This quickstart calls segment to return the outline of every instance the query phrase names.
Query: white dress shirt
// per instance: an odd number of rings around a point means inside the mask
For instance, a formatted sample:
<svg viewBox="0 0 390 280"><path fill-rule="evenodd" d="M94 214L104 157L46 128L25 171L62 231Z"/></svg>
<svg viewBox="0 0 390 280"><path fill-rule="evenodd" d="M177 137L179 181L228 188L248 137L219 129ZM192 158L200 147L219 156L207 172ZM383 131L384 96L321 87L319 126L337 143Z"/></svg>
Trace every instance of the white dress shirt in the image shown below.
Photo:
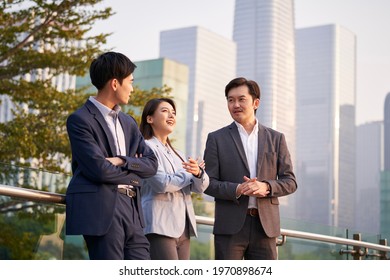
<svg viewBox="0 0 390 280"><path fill-rule="evenodd" d="M258 150L258 123L257 118L255 125L251 133L249 135L243 126L237 122L235 122L238 128L239 133L244 149L245 153L248 163L250 174L250 178L256 177L257 170ZM248 208L257 208L256 197L249 197L249 201Z"/></svg>
<svg viewBox="0 0 390 280"><path fill-rule="evenodd" d="M115 105L114 110L108 107L96 100L96 98L91 96L89 99L99 110L103 116L110 130L115 141L116 152L116 156L121 155L126 157L126 151L125 138L124 134L123 129L118 118L118 115L121 109L120 105ZM133 186L129 185L118 185L118 188L133 188Z"/></svg>

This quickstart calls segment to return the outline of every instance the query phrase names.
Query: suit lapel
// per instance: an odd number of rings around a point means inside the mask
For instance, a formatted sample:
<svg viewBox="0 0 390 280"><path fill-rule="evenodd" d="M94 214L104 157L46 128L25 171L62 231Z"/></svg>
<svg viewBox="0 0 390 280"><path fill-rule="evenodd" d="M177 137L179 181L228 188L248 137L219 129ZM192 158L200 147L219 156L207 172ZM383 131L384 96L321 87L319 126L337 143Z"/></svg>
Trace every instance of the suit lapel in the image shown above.
<svg viewBox="0 0 390 280"><path fill-rule="evenodd" d="M248 162L246 157L244 148L242 143L241 138L238 131L237 125L233 122L229 127L229 131L232 138L234 142L239 153L240 157L249 173L249 169Z"/></svg>
<svg viewBox="0 0 390 280"><path fill-rule="evenodd" d="M85 105L88 109L90 113L94 116L95 120L99 123L103 130L107 138L107 139L111 153L112 156L116 155L115 139L114 139L112 134L108 126L106 121L102 115L99 110L91 101L87 101Z"/></svg>
<svg viewBox="0 0 390 280"><path fill-rule="evenodd" d="M260 172L264 156L265 151L264 147L265 148L266 139L267 139L266 131L263 126L259 123L258 138L258 147L257 166L257 170L256 170L258 177Z"/></svg>
<svg viewBox="0 0 390 280"><path fill-rule="evenodd" d="M163 147L160 141L154 137L152 137L151 140L153 144L156 148L160 154L162 154L167 161L168 161L171 166L173 172L176 172L175 164L173 161L172 163L173 157L169 157L167 154L165 147Z"/></svg>

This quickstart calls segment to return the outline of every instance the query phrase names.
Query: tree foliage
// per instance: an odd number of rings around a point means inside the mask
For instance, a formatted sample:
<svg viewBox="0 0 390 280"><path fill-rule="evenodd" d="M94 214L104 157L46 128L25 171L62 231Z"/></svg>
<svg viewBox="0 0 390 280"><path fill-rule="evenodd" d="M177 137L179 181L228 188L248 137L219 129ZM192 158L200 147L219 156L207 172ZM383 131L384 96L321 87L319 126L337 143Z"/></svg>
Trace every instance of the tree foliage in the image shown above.
<svg viewBox="0 0 390 280"><path fill-rule="evenodd" d="M111 34L98 34L92 35L94 23L99 20L105 20L114 14L111 8L95 8L103 0L0 0L0 100L10 100L12 105L12 118L0 124L0 163L12 164L54 171L64 171L65 164L69 162L71 152L65 125L67 116L84 103L90 94L87 87L79 89L61 89L53 80L64 75L84 77L87 73L91 60L101 53L108 50L103 49L107 38ZM128 107L130 113L139 115L141 108L149 98L168 95L171 90L166 87L144 91L137 88L132 95L132 106ZM139 116L135 118L139 121Z"/></svg>
<svg viewBox="0 0 390 280"><path fill-rule="evenodd" d="M96 21L106 19L113 14L111 8L96 9L95 5L102 0L81 0L77 1L61 0L34 0L30 1L16 0L2 0L0 6L0 93L5 101L5 96L14 104L12 111L12 119L0 124L0 162L12 162L18 165L29 165L33 162L34 167L52 170L62 170L61 165L69 157L70 151L65 125L66 117L87 99L83 90L68 90L64 92L57 88L53 80L61 74L84 76L86 72L90 61L98 54L102 52L108 34L91 35L91 29Z"/></svg>

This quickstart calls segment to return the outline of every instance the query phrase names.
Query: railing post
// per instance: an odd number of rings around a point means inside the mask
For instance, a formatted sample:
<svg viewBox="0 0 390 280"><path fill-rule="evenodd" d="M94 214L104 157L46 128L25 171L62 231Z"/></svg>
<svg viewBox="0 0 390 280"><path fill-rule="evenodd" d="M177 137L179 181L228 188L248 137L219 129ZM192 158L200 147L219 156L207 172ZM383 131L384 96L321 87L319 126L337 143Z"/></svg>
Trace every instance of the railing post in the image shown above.
<svg viewBox="0 0 390 280"><path fill-rule="evenodd" d="M353 252L351 253L355 261L356 260L361 260L362 258L363 252L360 246L353 246ZM361 241L361 234L359 233L355 234L353 234L353 238L354 240Z"/></svg>
<svg viewBox="0 0 390 280"><path fill-rule="evenodd" d="M347 250L341 249L340 252L341 256L343 254L350 254L352 255L354 260L361 260L363 255L364 256L367 255L369 249L365 248L360 247L362 246L354 245L352 250ZM359 233L355 234L353 234L353 239L357 241L361 241L361 234Z"/></svg>
<svg viewBox="0 0 390 280"><path fill-rule="evenodd" d="M387 252L385 251L380 251L380 258L381 260L385 260L389 259L387 257ZM379 244L382 245L387 246L387 239L380 239Z"/></svg>

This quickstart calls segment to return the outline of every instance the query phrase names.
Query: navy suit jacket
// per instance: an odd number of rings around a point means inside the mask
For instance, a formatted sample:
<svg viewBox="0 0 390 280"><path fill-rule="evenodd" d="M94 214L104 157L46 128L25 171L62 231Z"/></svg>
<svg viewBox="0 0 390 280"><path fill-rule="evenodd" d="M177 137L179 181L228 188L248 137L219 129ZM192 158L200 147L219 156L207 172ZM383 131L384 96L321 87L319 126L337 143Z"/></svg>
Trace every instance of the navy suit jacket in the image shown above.
<svg viewBox="0 0 390 280"><path fill-rule="evenodd" d="M242 142L238 130L237 125L233 122L232 124L209 134L207 140L204 158L206 163L206 169L210 179L209 187L205 191L205 193L215 198L215 217L214 234L236 234L243 226L245 221L246 213L248 207L249 197L244 195L237 199L236 196L236 189L238 184L243 182L243 175L250 177L249 167ZM280 235L280 223L279 204L278 197L288 195L296 191L297 185L290 156L284 135L281 133L259 124L258 137L257 176L257 181L264 181L269 183L271 187L271 192L267 197L261 198L257 198L257 204L259 211L259 218L264 230L268 237L276 237Z"/></svg>
<svg viewBox="0 0 390 280"><path fill-rule="evenodd" d="M117 188L119 184L129 184L135 186L138 194L138 189L141 185L141 178L153 176L157 170L157 159L152 151L146 144L138 128L136 121L130 116L122 112L119 113L118 118L124 131L126 146L126 156L121 156L125 161L124 166L116 166L110 163L106 158L116 156L115 142L111 132L103 116L95 105L89 100L81 107L67 118L67 129L72 151L72 170L73 176L68 186L66 194L66 234L73 235L105 235L111 223L117 198L118 193ZM143 215L139 195L136 198L141 225L144 226ZM143 156L135 157L136 153Z"/></svg>

